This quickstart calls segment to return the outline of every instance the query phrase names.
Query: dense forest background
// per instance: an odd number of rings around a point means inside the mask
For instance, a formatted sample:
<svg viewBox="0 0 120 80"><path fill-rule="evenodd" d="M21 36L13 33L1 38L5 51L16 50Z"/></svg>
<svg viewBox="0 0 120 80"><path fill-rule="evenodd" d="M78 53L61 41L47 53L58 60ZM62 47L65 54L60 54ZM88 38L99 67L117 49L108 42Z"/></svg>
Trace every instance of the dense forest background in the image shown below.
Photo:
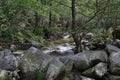
<svg viewBox="0 0 120 80"><path fill-rule="evenodd" d="M83 36L79 33L86 33L91 32L95 34L94 39L95 42L103 41L104 42L109 41L113 39L113 36L111 36L111 33L119 27L120 23L120 0L0 0L0 42L3 43L3 42L8 43L15 43L16 41L25 43L26 42L38 41L41 45L46 45L47 41L50 42L47 40L54 40L58 39L63 36L61 35L68 34L72 34L73 38L75 42L77 47L78 52L82 50L79 49L81 46L76 44L81 44L79 43L82 41L80 41Z"/></svg>

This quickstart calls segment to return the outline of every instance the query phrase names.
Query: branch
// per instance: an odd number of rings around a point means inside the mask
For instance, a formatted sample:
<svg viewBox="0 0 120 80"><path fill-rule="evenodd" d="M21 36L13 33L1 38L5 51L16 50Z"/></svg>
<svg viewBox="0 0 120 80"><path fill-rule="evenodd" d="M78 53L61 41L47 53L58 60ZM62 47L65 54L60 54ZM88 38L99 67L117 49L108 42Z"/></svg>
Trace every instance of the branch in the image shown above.
<svg viewBox="0 0 120 80"><path fill-rule="evenodd" d="M69 8L71 8L71 7L63 3L57 1L58 4L59 2L59 4Z"/></svg>
<svg viewBox="0 0 120 80"><path fill-rule="evenodd" d="M95 13L90 19L85 22L85 24L89 23L90 21L96 17L96 16L102 12L104 12L108 6L108 4L110 0L107 0L106 5L105 7L100 10L96 12Z"/></svg>

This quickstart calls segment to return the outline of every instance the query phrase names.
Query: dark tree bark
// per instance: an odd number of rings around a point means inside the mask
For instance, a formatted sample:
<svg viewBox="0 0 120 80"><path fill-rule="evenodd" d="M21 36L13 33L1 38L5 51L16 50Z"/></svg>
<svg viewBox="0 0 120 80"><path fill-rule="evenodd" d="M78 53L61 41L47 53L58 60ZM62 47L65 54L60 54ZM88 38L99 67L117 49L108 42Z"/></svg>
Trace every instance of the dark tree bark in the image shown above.
<svg viewBox="0 0 120 80"><path fill-rule="evenodd" d="M35 25L34 26L33 33L35 33L37 26L38 28L39 17L37 12L35 12Z"/></svg>
<svg viewBox="0 0 120 80"><path fill-rule="evenodd" d="M49 27L51 27L52 16L51 9L49 12ZM49 4L51 8L52 4L52 3L50 2Z"/></svg>
<svg viewBox="0 0 120 80"><path fill-rule="evenodd" d="M81 43L82 37L81 33L80 36L76 31L76 23L75 22L76 18L75 17L76 13L75 9L76 11L75 6L75 1L77 0L72 0L72 8L71 6L72 14L72 27L73 33L72 34L75 44L76 44L76 48L75 53L83 52L82 51L82 44Z"/></svg>
<svg viewBox="0 0 120 80"><path fill-rule="evenodd" d="M72 8L71 6L72 12L72 29L76 28L75 27L75 0L72 0Z"/></svg>

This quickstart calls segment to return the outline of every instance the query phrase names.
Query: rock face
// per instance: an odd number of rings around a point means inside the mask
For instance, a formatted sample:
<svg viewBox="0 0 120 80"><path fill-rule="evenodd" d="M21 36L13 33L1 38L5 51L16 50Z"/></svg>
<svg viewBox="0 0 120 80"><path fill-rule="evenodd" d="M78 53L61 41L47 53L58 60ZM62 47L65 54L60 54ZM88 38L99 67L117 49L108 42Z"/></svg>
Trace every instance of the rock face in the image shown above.
<svg viewBox="0 0 120 80"><path fill-rule="evenodd" d="M51 60L49 67L48 65L48 69L46 75L47 80L54 80L59 74L63 72L65 67L63 63L61 62L60 62L59 58L53 58L52 62Z"/></svg>
<svg viewBox="0 0 120 80"><path fill-rule="evenodd" d="M76 54L76 55L72 57L72 59L74 63L75 68L80 70L81 71L82 71L89 68L90 64L89 65L89 60L87 55L83 53L80 53Z"/></svg>
<svg viewBox="0 0 120 80"><path fill-rule="evenodd" d="M120 49L117 47L113 45L110 44L109 43L106 47L107 52L110 54L115 53L119 51L120 51Z"/></svg>
<svg viewBox="0 0 120 80"><path fill-rule="evenodd" d="M98 64L94 67L87 70L82 73L82 74L86 76L93 77L100 78L105 75L106 72L107 74L107 65L104 63L100 63Z"/></svg>
<svg viewBox="0 0 120 80"><path fill-rule="evenodd" d="M107 62L108 58L108 56L106 52L104 51L97 50L95 51L88 51L84 53L87 55L87 56L89 60L90 66L93 66L99 63L100 62Z"/></svg>
<svg viewBox="0 0 120 80"><path fill-rule="evenodd" d="M120 51L118 52L117 52L113 54L110 55L110 69L111 73L118 75L120 75Z"/></svg>
<svg viewBox="0 0 120 80"><path fill-rule="evenodd" d="M32 80L36 79L36 74L37 76L38 72L42 71L46 71L47 69L47 67L49 63L52 59L51 57L43 53L39 50L33 47L32 46L29 50L24 53L24 55L21 60L20 63L19 69L21 70L23 74L21 74L25 76L22 76L22 80Z"/></svg>
<svg viewBox="0 0 120 80"><path fill-rule="evenodd" d="M91 67L92 66L93 66L100 62L107 62L108 57L105 51L88 51L86 52L80 53L73 56L72 59L74 62L75 69L76 68L80 70L83 71Z"/></svg>
<svg viewBox="0 0 120 80"><path fill-rule="evenodd" d="M3 50L5 51L0 51L0 68L6 70L16 70L18 66L18 62L16 58L11 52L10 50Z"/></svg>

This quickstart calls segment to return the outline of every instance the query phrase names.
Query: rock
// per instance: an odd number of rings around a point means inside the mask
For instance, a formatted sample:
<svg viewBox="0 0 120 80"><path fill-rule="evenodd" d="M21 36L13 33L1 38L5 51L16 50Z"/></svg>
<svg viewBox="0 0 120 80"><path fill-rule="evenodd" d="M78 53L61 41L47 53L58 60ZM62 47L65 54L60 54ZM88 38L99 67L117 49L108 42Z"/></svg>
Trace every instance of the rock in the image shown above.
<svg viewBox="0 0 120 80"><path fill-rule="evenodd" d="M18 75L17 71L13 71L1 70L0 68L0 80L18 80L19 79L19 75Z"/></svg>
<svg viewBox="0 0 120 80"><path fill-rule="evenodd" d="M72 57L72 59L74 63L75 68L80 70L81 71L88 69L90 65L89 62L88 56L86 54L82 53L79 53L77 54Z"/></svg>
<svg viewBox="0 0 120 80"><path fill-rule="evenodd" d="M120 80L120 76L110 75L109 78L109 80Z"/></svg>
<svg viewBox="0 0 120 80"><path fill-rule="evenodd" d="M69 34L64 36L63 35L63 39L67 40L72 36Z"/></svg>
<svg viewBox="0 0 120 80"><path fill-rule="evenodd" d="M102 51L99 50L95 50L97 51L89 51L83 52L87 55L89 62L90 66L93 66L99 63L100 62L107 62L108 58L107 53L106 52L101 50Z"/></svg>
<svg viewBox="0 0 120 80"><path fill-rule="evenodd" d="M120 39L115 39L112 44L115 46L118 46L116 47L120 48Z"/></svg>
<svg viewBox="0 0 120 80"><path fill-rule="evenodd" d="M108 57L106 52L104 51L84 51L86 52L75 54L77 55L72 56L71 60L72 59L73 60L75 68L80 70L83 71L99 63L100 62L107 62Z"/></svg>
<svg viewBox="0 0 120 80"><path fill-rule="evenodd" d="M117 47L113 45L109 44L106 46L106 51L110 54L115 53L119 51L120 51L120 49Z"/></svg>
<svg viewBox="0 0 120 80"><path fill-rule="evenodd" d="M74 80L80 80L80 76L76 74L74 76Z"/></svg>
<svg viewBox="0 0 120 80"><path fill-rule="evenodd" d="M0 80L12 80L12 76L8 74L10 73L9 72L5 70L1 70L0 68Z"/></svg>
<svg viewBox="0 0 120 80"><path fill-rule="evenodd" d="M24 51L19 50L14 52L13 51L13 55L16 57L20 57L24 55Z"/></svg>
<svg viewBox="0 0 120 80"><path fill-rule="evenodd" d="M94 34L90 32L86 34L85 37L86 40L91 40L94 36Z"/></svg>
<svg viewBox="0 0 120 80"><path fill-rule="evenodd" d="M90 78L82 76L81 75L79 80L96 80L91 78Z"/></svg>
<svg viewBox="0 0 120 80"><path fill-rule="evenodd" d="M28 50L28 52L32 53L36 53L38 50L38 49L34 47L30 47ZM40 53L43 53L41 50Z"/></svg>
<svg viewBox="0 0 120 80"><path fill-rule="evenodd" d="M64 62L65 66L65 70L66 72L70 72L72 70L73 66L73 61L74 60L68 59Z"/></svg>
<svg viewBox="0 0 120 80"><path fill-rule="evenodd" d="M16 58L11 52L12 51L5 49L7 50L1 51L0 52L0 68L6 70L16 70L19 64L18 65L18 60Z"/></svg>
<svg viewBox="0 0 120 80"><path fill-rule="evenodd" d="M10 44L10 49L11 51L15 51L17 48L13 43L11 46Z"/></svg>
<svg viewBox="0 0 120 80"><path fill-rule="evenodd" d="M40 46L40 43L36 41L31 41L32 45L36 46Z"/></svg>
<svg viewBox="0 0 120 80"><path fill-rule="evenodd" d="M36 48L32 47L30 49L24 52L24 56L21 58L20 63L19 69L21 70L22 76L21 74L22 80L36 80L36 76L38 73L38 72L42 71L46 71L49 63L52 59L52 57L49 57L51 56L45 54L41 51Z"/></svg>
<svg viewBox="0 0 120 80"><path fill-rule="evenodd" d="M95 78L93 77L97 78L100 78L106 74L107 72L107 65L106 64L101 62L101 63L98 64L94 67L87 70L82 73L82 74L86 76L92 77Z"/></svg>
<svg viewBox="0 0 120 80"><path fill-rule="evenodd" d="M46 75L47 80L54 80L59 74L63 72L65 67L63 63L58 59L60 58L53 58L53 59L49 64L48 69Z"/></svg>
<svg viewBox="0 0 120 80"><path fill-rule="evenodd" d="M110 70L112 74L120 75L120 51L116 53L110 55Z"/></svg>

